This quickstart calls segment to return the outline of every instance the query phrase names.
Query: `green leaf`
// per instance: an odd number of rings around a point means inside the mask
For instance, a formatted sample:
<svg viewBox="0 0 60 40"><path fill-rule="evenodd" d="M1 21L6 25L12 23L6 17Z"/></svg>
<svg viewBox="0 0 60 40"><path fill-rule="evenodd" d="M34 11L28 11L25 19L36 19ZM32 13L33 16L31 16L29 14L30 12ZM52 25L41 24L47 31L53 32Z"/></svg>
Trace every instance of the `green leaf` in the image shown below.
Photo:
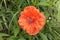
<svg viewBox="0 0 60 40"><path fill-rule="evenodd" d="M8 28L7 21L2 13L3 16L2 17L5 25L8 30Z"/></svg>
<svg viewBox="0 0 60 40"><path fill-rule="evenodd" d="M42 40L48 40L47 36L44 34L40 32L40 34L39 34Z"/></svg>
<svg viewBox="0 0 60 40"><path fill-rule="evenodd" d="M50 0L39 0L42 2L50 2Z"/></svg>
<svg viewBox="0 0 60 40"><path fill-rule="evenodd" d="M40 2L36 5L40 6L38 5L43 6L51 6L49 3L45 2Z"/></svg>
<svg viewBox="0 0 60 40"><path fill-rule="evenodd" d="M52 36L53 36L54 40L57 40L58 38L57 34L56 34L52 28L49 28L49 31Z"/></svg>
<svg viewBox="0 0 60 40"><path fill-rule="evenodd" d="M49 40L53 40L54 39L52 35L50 33L46 33L48 37Z"/></svg>
<svg viewBox="0 0 60 40"><path fill-rule="evenodd" d="M44 12L44 14L46 17L47 20L50 14L48 12Z"/></svg>
<svg viewBox="0 0 60 40"><path fill-rule="evenodd" d="M4 33L0 33L0 37L5 36L9 36L9 35Z"/></svg>
<svg viewBox="0 0 60 40"><path fill-rule="evenodd" d="M14 36L16 36L19 32L19 27L13 29Z"/></svg>
<svg viewBox="0 0 60 40"><path fill-rule="evenodd" d="M4 29L2 27L2 25L0 21L0 30Z"/></svg>
<svg viewBox="0 0 60 40"><path fill-rule="evenodd" d="M17 39L20 40L26 40L23 38L19 38L21 39Z"/></svg>
<svg viewBox="0 0 60 40"><path fill-rule="evenodd" d="M0 10L2 6L0 2Z"/></svg>
<svg viewBox="0 0 60 40"><path fill-rule="evenodd" d="M7 40L14 40L16 38L13 36L9 36L11 37L7 38Z"/></svg>
<svg viewBox="0 0 60 40"><path fill-rule="evenodd" d="M59 1L58 0L56 4L58 12L57 17L57 18L60 23L60 0Z"/></svg>
<svg viewBox="0 0 60 40"><path fill-rule="evenodd" d="M13 16L9 24L9 28L11 24L16 15L20 12L18 11L14 14L13 15Z"/></svg>
<svg viewBox="0 0 60 40"><path fill-rule="evenodd" d="M2 0L4 1L5 8L7 9L6 0Z"/></svg>
<svg viewBox="0 0 60 40"><path fill-rule="evenodd" d="M0 40L3 40L2 36L1 38L0 36Z"/></svg>

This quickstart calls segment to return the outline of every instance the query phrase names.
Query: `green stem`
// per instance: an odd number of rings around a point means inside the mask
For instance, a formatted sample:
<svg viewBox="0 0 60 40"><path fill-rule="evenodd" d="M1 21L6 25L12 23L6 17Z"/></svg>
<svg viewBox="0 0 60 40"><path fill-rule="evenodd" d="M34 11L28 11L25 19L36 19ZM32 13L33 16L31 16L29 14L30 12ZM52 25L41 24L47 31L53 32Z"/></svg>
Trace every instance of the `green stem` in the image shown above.
<svg viewBox="0 0 60 40"><path fill-rule="evenodd" d="M32 40L32 36L29 36L29 40Z"/></svg>
<svg viewBox="0 0 60 40"><path fill-rule="evenodd" d="M2 16L4 23L7 29L8 29L7 23L4 16Z"/></svg>
<svg viewBox="0 0 60 40"><path fill-rule="evenodd" d="M7 9L6 0L3 0L5 5L6 10Z"/></svg>

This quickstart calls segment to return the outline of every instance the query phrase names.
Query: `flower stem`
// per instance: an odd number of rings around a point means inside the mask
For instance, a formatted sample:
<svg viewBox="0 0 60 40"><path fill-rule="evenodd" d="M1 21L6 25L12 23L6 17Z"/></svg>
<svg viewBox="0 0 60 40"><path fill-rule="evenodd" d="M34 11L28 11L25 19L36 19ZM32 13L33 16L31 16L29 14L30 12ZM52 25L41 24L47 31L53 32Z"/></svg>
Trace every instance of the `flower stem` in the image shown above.
<svg viewBox="0 0 60 40"><path fill-rule="evenodd" d="M29 40L32 40L32 36L29 36Z"/></svg>

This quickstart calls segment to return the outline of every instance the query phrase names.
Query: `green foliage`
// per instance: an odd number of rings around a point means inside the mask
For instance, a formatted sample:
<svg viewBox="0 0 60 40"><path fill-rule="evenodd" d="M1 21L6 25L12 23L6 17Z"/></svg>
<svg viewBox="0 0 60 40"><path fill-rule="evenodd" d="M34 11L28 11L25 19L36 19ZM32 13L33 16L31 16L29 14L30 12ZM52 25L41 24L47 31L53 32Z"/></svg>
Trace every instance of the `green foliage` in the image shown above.
<svg viewBox="0 0 60 40"><path fill-rule="evenodd" d="M59 12L60 8L60 0L56 3L56 6L58 11L57 18L60 23L60 10ZM57 4L58 4L58 5L57 6Z"/></svg>
<svg viewBox="0 0 60 40"><path fill-rule="evenodd" d="M9 36L9 35L4 33L0 33L0 37L5 36Z"/></svg>
<svg viewBox="0 0 60 40"><path fill-rule="evenodd" d="M44 34L40 32L41 39L44 40L48 40L48 39L45 34Z"/></svg>
<svg viewBox="0 0 60 40"><path fill-rule="evenodd" d="M60 40L60 23L59 25L60 21L60 3L59 5L60 1L60 0L59 1L57 0L0 0L0 40ZM20 26L18 24L18 18L20 14L21 11L24 10L25 7L30 5L31 5L32 5L39 9L42 13L43 12L46 17L46 24L42 30L41 29L40 33L34 36L32 36L28 35L25 31L21 30Z"/></svg>
<svg viewBox="0 0 60 40"><path fill-rule="evenodd" d="M1 37L5 36L9 36L9 35L4 33L0 33L0 40L3 40L3 38Z"/></svg>

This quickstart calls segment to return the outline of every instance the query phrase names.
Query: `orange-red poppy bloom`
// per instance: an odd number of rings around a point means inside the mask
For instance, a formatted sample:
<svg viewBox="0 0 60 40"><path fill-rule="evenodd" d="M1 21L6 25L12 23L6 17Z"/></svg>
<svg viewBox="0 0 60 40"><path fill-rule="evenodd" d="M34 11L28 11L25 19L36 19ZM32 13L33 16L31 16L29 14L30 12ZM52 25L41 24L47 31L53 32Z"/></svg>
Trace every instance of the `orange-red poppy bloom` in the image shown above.
<svg viewBox="0 0 60 40"><path fill-rule="evenodd" d="M38 33L40 33L38 32L42 29L46 22L46 18L43 13L39 12L39 11L36 7L32 6L27 6L20 14L20 15L18 22L20 27L21 25L21 27L25 32L26 30L26 34L27 33L30 35L36 35Z"/></svg>

